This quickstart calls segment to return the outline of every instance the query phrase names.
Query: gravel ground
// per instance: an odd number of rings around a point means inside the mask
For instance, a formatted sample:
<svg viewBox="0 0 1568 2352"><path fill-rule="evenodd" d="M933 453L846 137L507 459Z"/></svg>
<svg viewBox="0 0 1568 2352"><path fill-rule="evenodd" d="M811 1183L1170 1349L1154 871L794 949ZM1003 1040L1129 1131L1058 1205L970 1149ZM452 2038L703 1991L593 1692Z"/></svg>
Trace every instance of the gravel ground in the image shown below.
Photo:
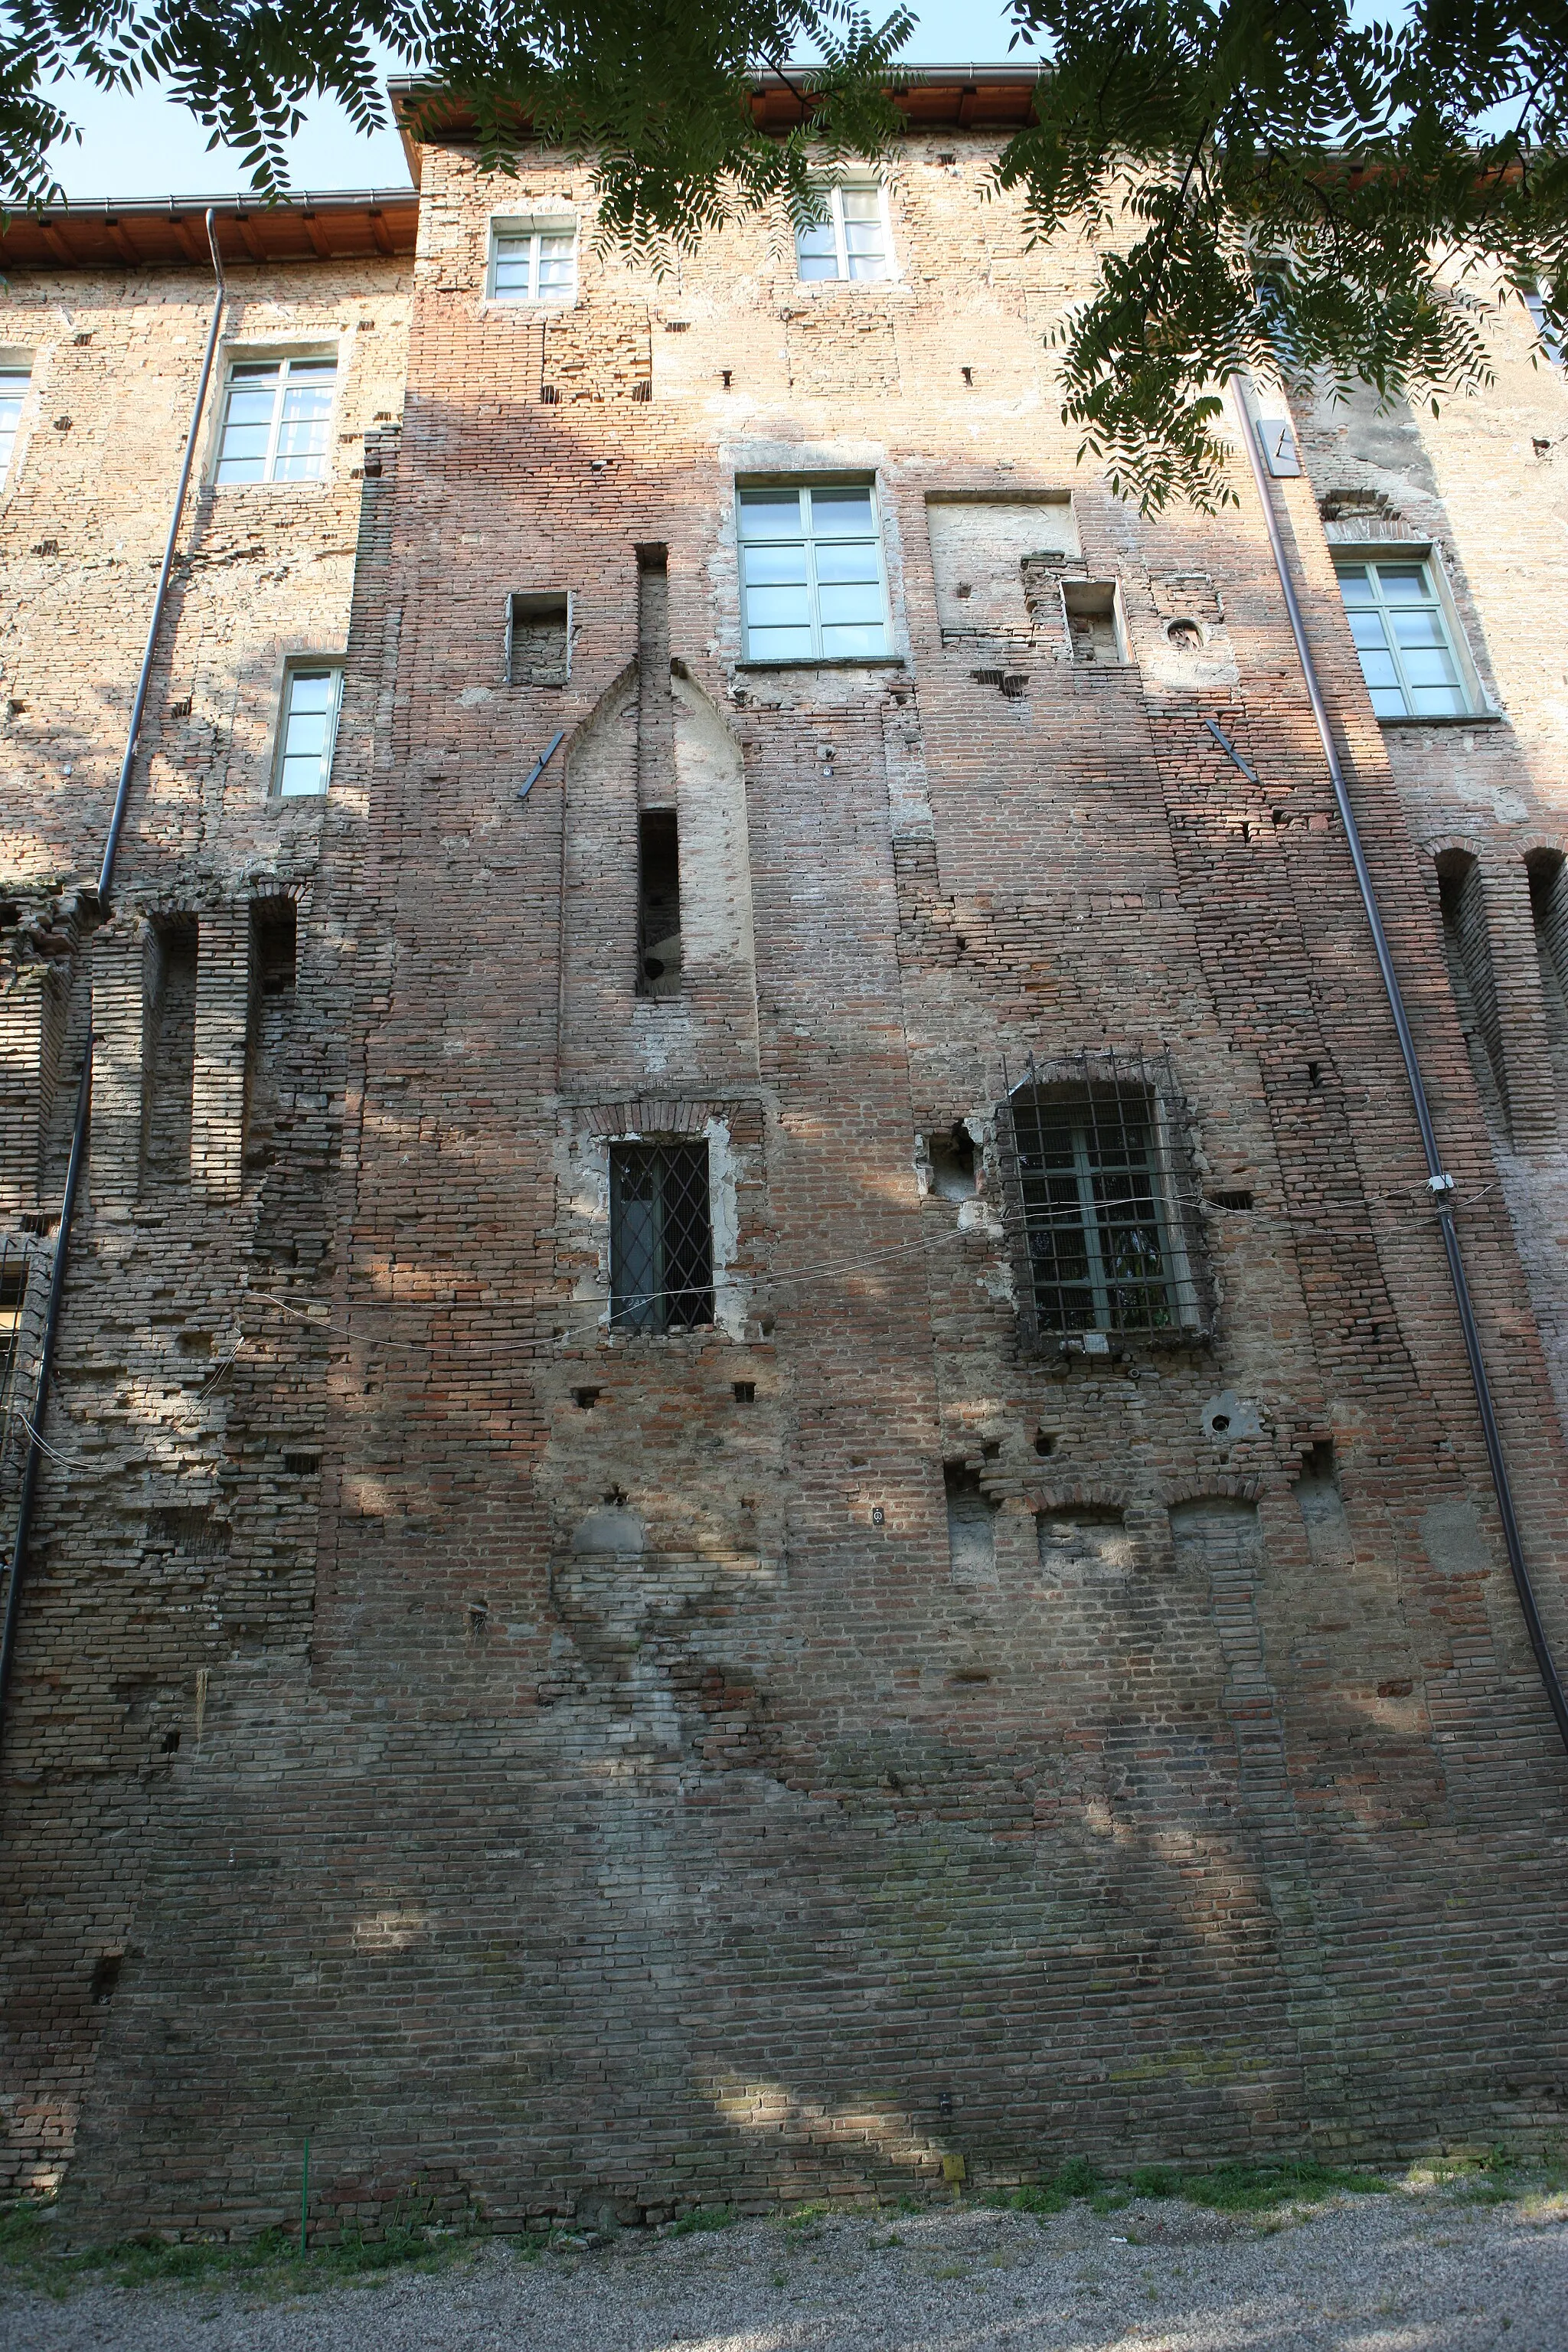
<svg viewBox="0 0 1568 2352"><path fill-rule="evenodd" d="M1081 2204L1048 2221L963 2207L899 2217L843 2216L800 2227L763 2221L679 2239L627 2235L604 2249L555 2251L530 2261L496 2243L441 2275L394 2273L374 2284L266 2302L250 2288L88 2288L61 2302L0 2290L0 2345L14 2352L1568 2352L1568 2194L1484 2207L1441 2190L1403 2191L1264 2217L1234 2218L1162 2200L1096 2218Z"/></svg>

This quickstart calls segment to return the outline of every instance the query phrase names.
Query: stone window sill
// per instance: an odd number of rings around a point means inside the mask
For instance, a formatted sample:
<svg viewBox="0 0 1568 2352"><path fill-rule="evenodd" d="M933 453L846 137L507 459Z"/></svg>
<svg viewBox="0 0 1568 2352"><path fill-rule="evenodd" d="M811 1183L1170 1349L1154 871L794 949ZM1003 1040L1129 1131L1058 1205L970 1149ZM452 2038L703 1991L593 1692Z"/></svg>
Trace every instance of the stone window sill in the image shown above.
<svg viewBox="0 0 1568 2352"><path fill-rule="evenodd" d="M1445 728L1471 729L1508 724L1507 713L1495 709L1489 709L1465 714L1416 714L1379 719L1377 723L1384 729Z"/></svg>
<svg viewBox="0 0 1568 2352"><path fill-rule="evenodd" d="M735 664L736 670L752 673L789 670L851 670L876 667L906 667L906 658L902 654L891 653L879 656L866 655L843 657L802 657L786 660L740 660Z"/></svg>

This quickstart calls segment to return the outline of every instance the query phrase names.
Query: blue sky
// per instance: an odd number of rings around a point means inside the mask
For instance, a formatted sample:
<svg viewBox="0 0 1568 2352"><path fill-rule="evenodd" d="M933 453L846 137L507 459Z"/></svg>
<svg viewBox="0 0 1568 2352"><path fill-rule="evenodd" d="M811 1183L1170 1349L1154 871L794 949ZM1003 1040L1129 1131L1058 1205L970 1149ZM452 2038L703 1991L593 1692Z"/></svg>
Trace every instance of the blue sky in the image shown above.
<svg viewBox="0 0 1568 2352"><path fill-rule="evenodd" d="M247 174L230 150L207 152L206 134L184 109L152 89L133 96L106 97L89 85L72 82L53 93L85 134L81 144L68 142L57 151L56 169L68 197L81 200L156 198L171 194L225 194L245 187ZM302 190L406 185L408 177L399 141L390 130L367 139L353 131L336 107L323 103L313 110L289 152L290 183ZM961 0L927 0L908 54L911 61L950 62L974 58L987 62L1005 59L1010 29L998 0L981 0L978 6L961 5Z"/></svg>

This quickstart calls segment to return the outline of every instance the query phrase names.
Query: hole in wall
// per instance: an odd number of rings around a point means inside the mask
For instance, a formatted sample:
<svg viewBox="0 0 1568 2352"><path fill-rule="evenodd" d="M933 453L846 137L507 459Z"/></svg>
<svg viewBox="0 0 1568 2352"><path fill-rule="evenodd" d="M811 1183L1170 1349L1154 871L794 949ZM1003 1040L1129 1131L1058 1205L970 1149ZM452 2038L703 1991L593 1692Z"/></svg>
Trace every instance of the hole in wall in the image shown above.
<svg viewBox="0 0 1568 2352"><path fill-rule="evenodd" d="M1212 1193L1209 1197L1214 1205L1227 1211L1241 1212L1250 1211L1254 1206L1254 1195L1251 1191L1243 1189L1226 1189Z"/></svg>
<svg viewBox="0 0 1568 2352"><path fill-rule="evenodd" d="M305 1477L316 1475L321 1468L321 1456L319 1453L289 1451L282 1456L282 1465L285 1474L293 1476Z"/></svg>
<svg viewBox="0 0 1568 2352"><path fill-rule="evenodd" d="M574 1403L579 1410L591 1411L598 1402L602 1391L597 1387L580 1386L573 1389L572 1393Z"/></svg>
<svg viewBox="0 0 1568 2352"><path fill-rule="evenodd" d="M994 1579L995 1563L994 1507L982 1488L979 1473L962 1461L943 1464L943 1477L952 1577L959 1581L990 1581Z"/></svg>
<svg viewBox="0 0 1568 2352"><path fill-rule="evenodd" d="M1176 650L1185 653L1201 651L1204 642L1203 633L1198 622L1190 618L1181 617L1169 622L1165 632L1168 641Z"/></svg>
<svg viewBox="0 0 1568 2352"><path fill-rule="evenodd" d="M752 1381L737 1381L732 1383L732 1391L734 1401L741 1403L750 1404L755 1402L756 1393L756 1384Z"/></svg>
<svg viewBox="0 0 1568 2352"><path fill-rule="evenodd" d="M1034 1452L1042 1458L1049 1458L1056 1453L1058 1442L1058 1433L1041 1428L1034 1439Z"/></svg>
<svg viewBox="0 0 1568 2352"><path fill-rule="evenodd" d="M678 814L673 808L641 810L638 815L639 898L637 994L666 1000L680 993L682 966L680 887Z"/></svg>
<svg viewBox="0 0 1568 2352"><path fill-rule="evenodd" d="M180 1747L181 1734L179 1728L173 1728L164 1734L161 1743L161 1752L166 1755L171 1755L177 1752Z"/></svg>
<svg viewBox="0 0 1568 2352"><path fill-rule="evenodd" d="M964 1123L956 1120L950 1129L935 1132L926 1137L926 1150L931 1171L931 1192L937 1198L961 1201L974 1196L978 1188L975 1145Z"/></svg>
<svg viewBox="0 0 1568 2352"><path fill-rule="evenodd" d="M100 1955L94 1965L89 1984L89 2000L96 2004L103 2004L111 2000L118 1984L123 1964L124 1955L121 1952L107 1952Z"/></svg>
<svg viewBox="0 0 1568 2352"><path fill-rule="evenodd" d="M569 673L569 596L565 590L513 591L508 599L505 677L507 684L553 688L566 684Z"/></svg>

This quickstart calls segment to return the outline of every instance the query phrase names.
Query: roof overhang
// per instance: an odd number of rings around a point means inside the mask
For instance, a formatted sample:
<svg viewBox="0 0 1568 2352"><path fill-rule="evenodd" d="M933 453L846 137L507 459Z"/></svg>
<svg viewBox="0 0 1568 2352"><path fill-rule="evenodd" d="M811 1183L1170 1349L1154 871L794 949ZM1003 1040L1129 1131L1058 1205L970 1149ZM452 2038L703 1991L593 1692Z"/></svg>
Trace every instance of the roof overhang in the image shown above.
<svg viewBox="0 0 1568 2352"><path fill-rule="evenodd" d="M946 128L1014 131L1025 127L1032 117L1034 91L1044 69L1037 65L949 64L915 67L889 79L888 93L912 130ZM395 77L386 84L395 118L416 184L421 177L420 148L425 144L464 143L477 137L477 125L471 103L461 96L417 78ZM810 116L809 65L786 72L768 71L754 78L751 93L752 116L760 128L785 131L795 127ZM520 115L518 132L526 136L528 122Z"/></svg>
<svg viewBox="0 0 1568 2352"><path fill-rule="evenodd" d="M213 209L219 251L226 264L256 265L412 256L416 248L419 200L416 188L296 194L275 204L242 196L188 196L142 202L64 203L29 212L16 211L0 222L0 268L135 269L193 266L211 270L204 215Z"/></svg>

